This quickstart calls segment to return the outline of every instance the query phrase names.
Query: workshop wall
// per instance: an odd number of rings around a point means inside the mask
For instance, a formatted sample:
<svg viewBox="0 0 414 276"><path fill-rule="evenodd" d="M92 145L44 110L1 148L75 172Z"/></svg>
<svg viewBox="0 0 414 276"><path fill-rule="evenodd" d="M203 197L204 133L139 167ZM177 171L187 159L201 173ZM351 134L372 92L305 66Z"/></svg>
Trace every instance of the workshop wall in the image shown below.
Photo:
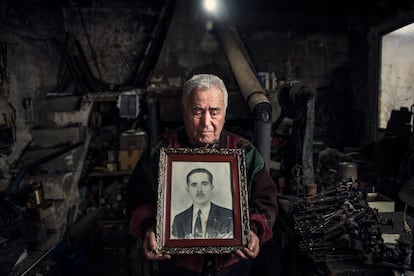
<svg viewBox="0 0 414 276"><path fill-rule="evenodd" d="M105 83L109 89L113 85L128 84L137 68L146 46L144 39L150 35L159 10L153 10L149 7L131 8L121 8L116 6L112 8L98 8L63 6L47 3L27 1L12 1L3 7L2 18L3 23L0 34L0 39L6 46L5 52L7 63L6 71L9 78L8 95L7 100L16 111L16 124L17 136L10 155L6 156L8 164L16 160L31 139L30 129L35 127L39 124L38 119L41 112L39 103L48 95L59 94L82 94L88 91L79 91L79 88L67 81L63 75L67 67L68 57L63 53L72 49L63 47L69 36L81 45L81 52L75 52L73 56L85 59L92 74L98 79L98 83ZM29 100L31 110L25 110L23 99ZM81 73L84 68L75 68Z"/></svg>
<svg viewBox="0 0 414 276"><path fill-rule="evenodd" d="M115 85L128 83L131 79L139 64L146 46L147 40L152 31L152 27L157 19L158 15L156 11L150 9L124 8L108 8L104 7L90 8L78 8L65 8L63 11L63 16L66 22L67 31L75 36L80 43L93 74L103 82Z"/></svg>
<svg viewBox="0 0 414 276"><path fill-rule="evenodd" d="M45 97L45 94L53 91L56 80L56 76L53 72L57 72L57 62L58 52L56 48L47 41L40 41L29 43L23 39L18 39L16 45L10 44L9 66L10 84L10 102L16 110L16 116L17 132L16 143L12 157L16 155L31 139L29 130L35 122L36 118L36 107L33 106L33 117L25 117L26 111L23 103L23 99L27 98L31 99L31 104L36 105L36 100L40 97ZM27 112L31 112L29 109Z"/></svg>
<svg viewBox="0 0 414 276"><path fill-rule="evenodd" d="M412 6L404 1L393 4L389 1L381 5L372 6L366 5L351 8L352 4L334 8L323 1L314 7L304 4L300 7L297 0L292 5L273 3L265 10L257 8L260 3L252 7L244 1L243 5L229 1L229 10L255 66L256 71L274 72L278 80L298 79L310 83L319 90L322 110L334 100L339 104L345 103L352 118L342 117L331 125L344 124L345 139L339 142L343 147L359 144L370 122L366 122L367 118L367 106L375 106L374 98L366 93L368 84L368 56L369 51L367 37L371 28L404 10ZM8 71L10 79L9 92L9 101L16 110L17 137L12 154L7 158L14 161L30 139L29 129L37 123L24 120L25 109L22 104L23 98L32 98L34 106L38 97L44 97L46 93L55 92L57 87L63 87L59 83L62 70L62 59L57 42L62 40L64 32L71 34L79 43L88 66L94 77L109 88L122 84L128 85L136 70L154 26L161 6L159 0L151 4L144 2L141 6L123 1L118 4L102 2L100 4L88 3L84 6L77 6L72 3L57 3L53 4L41 1L5 1L2 16L4 23L0 35L0 39L8 44ZM321 132L326 132L330 126L322 119L325 125L319 127ZM182 60L186 61L185 53L178 53L178 65ZM349 81L333 93L334 87L344 81ZM339 97L335 94L345 90L346 94ZM67 92L73 92L74 87L66 87ZM325 114L325 119L330 117L332 110Z"/></svg>
<svg viewBox="0 0 414 276"><path fill-rule="evenodd" d="M266 11L248 12L235 15L241 36L247 47L258 72L273 72L278 81L278 86L290 80L298 80L311 85L317 90L317 100L315 130L315 139L321 139L326 145L342 149L347 146L354 146L361 143L364 136L364 107L369 99L363 94L366 89L366 60L362 59L358 60L359 66L351 66L351 59L355 54L351 44L354 37L349 36L355 27L348 16L325 14L321 15L317 12L304 12L300 10L294 10L286 12L276 12L272 10ZM359 40L364 40L363 33L357 33L353 35ZM362 52L357 54L363 56L367 53ZM357 50L365 51L366 47Z"/></svg>

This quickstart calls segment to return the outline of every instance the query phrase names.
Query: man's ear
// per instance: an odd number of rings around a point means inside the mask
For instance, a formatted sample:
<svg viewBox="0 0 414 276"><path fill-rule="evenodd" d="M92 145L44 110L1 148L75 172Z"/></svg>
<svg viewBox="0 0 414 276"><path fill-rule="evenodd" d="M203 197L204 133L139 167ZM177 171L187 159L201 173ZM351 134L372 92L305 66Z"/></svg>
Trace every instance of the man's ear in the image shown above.
<svg viewBox="0 0 414 276"><path fill-rule="evenodd" d="M186 189L186 191L189 192L189 188L187 184Z"/></svg>

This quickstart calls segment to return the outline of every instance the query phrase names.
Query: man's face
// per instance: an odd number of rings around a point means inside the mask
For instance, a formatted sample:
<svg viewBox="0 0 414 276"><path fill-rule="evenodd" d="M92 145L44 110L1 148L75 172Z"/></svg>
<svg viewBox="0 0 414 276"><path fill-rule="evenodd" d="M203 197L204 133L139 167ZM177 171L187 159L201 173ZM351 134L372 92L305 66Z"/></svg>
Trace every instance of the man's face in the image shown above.
<svg viewBox="0 0 414 276"><path fill-rule="evenodd" d="M196 172L198 173L194 173L189 177L189 181L187 184L187 190L189 193L191 197L194 204L200 205L202 206L208 204L211 200L211 196L214 185L209 181L208 174L203 172Z"/></svg>
<svg viewBox="0 0 414 276"><path fill-rule="evenodd" d="M190 142L201 146L205 146L219 141L219 138L225 122L225 113L223 92L217 88L211 88L209 89L193 91L189 96L186 103L184 103L183 109L186 132Z"/></svg>

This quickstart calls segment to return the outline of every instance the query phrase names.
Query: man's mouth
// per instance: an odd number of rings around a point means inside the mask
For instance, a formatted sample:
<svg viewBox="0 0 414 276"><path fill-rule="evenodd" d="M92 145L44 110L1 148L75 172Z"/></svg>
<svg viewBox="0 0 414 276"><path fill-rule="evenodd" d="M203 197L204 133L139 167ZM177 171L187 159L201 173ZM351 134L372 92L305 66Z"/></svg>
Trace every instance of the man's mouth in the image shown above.
<svg viewBox="0 0 414 276"><path fill-rule="evenodd" d="M212 133L212 131L201 131L201 134L204 135L208 135Z"/></svg>

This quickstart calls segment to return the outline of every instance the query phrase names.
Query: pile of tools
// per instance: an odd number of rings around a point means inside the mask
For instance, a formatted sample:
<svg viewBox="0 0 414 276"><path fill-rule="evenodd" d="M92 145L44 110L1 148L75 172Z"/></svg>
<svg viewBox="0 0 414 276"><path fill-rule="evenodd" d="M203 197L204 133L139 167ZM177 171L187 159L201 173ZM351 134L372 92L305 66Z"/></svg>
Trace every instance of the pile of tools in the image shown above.
<svg viewBox="0 0 414 276"><path fill-rule="evenodd" d="M349 260L372 264L386 263L404 271L410 269L411 247L411 241L399 239L396 244L384 243L380 226L393 224L392 219L386 219L375 209L370 208L367 201L366 193L343 182L337 186L312 196L301 198L295 202L292 215L295 233L299 243L299 250L312 258L315 263Z"/></svg>

